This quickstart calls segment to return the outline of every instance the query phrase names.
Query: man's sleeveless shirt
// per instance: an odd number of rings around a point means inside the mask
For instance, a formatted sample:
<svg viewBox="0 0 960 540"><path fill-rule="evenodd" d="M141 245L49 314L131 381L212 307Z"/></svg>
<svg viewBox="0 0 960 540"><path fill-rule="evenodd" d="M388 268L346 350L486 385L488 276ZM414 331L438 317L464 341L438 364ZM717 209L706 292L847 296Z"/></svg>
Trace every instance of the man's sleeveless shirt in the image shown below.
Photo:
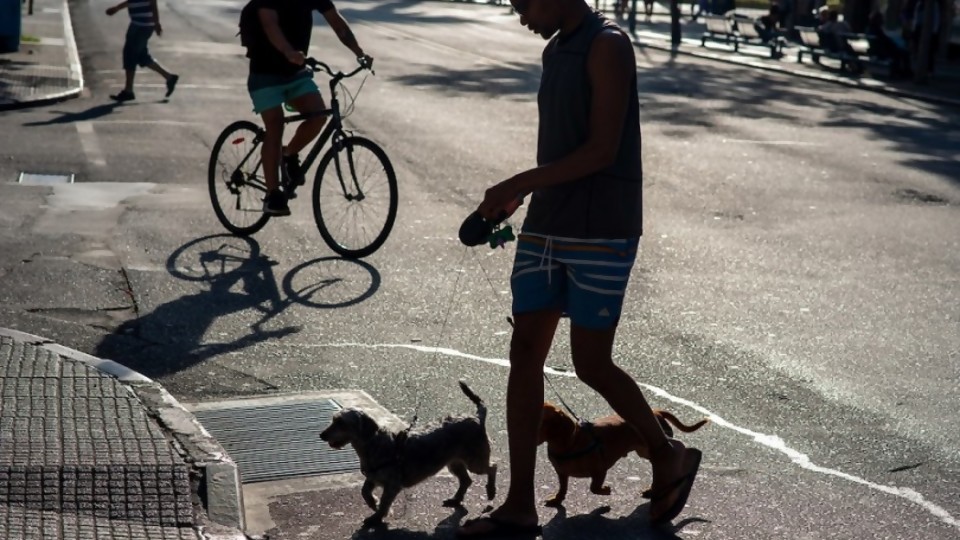
<svg viewBox="0 0 960 540"><path fill-rule="evenodd" d="M631 76L629 101L616 160L611 166L587 177L535 191L532 195L523 228L523 232L571 238L592 239L614 239L639 237L642 233L642 178L639 100L635 76ZM543 72L538 96L539 118L540 116L537 164L542 165L557 161L568 155L586 142L590 130L591 89L587 61L592 42L602 30L619 28L600 14L592 13L586 16L578 29L562 39L556 35L548 44L543 53Z"/></svg>

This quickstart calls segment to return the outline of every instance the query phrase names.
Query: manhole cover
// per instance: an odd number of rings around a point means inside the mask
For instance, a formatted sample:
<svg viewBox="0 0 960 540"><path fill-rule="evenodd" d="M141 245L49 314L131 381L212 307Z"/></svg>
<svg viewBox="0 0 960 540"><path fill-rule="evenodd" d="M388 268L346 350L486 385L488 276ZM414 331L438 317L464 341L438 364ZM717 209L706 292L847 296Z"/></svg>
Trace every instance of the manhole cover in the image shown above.
<svg viewBox="0 0 960 540"><path fill-rule="evenodd" d="M74 174L44 174L38 173L20 172L17 182L23 185L36 185L34 186L65 184L70 184L74 183Z"/></svg>
<svg viewBox="0 0 960 540"><path fill-rule="evenodd" d="M253 402L247 406L226 406L222 408L202 408L193 412L204 428L214 436L237 464L243 484L278 480L296 477L341 473L359 470L359 463L352 448L334 450L319 438L319 433L328 426L334 414L343 407L331 399L318 399L313 401L287 402L265 405L261 402Z"/></svg>

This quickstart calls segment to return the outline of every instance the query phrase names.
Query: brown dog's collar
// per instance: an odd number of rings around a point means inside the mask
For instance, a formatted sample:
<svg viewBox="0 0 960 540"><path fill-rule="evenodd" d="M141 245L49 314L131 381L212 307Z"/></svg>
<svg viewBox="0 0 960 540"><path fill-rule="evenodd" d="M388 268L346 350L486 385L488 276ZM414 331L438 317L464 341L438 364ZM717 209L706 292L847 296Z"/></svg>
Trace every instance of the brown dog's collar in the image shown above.
<svg viewBox="0 0 960 540"><path fill-rule="evenodd" d="M593 430L593 424L590 422L582 422L579 426L581 430L586 431L592 437L592 442L586 448L569 452L559 452L551 451L548 445L548 457L553 460L560 461L564 461L576 459L601 449L602 445L602 441L596 436Z"/></svg>

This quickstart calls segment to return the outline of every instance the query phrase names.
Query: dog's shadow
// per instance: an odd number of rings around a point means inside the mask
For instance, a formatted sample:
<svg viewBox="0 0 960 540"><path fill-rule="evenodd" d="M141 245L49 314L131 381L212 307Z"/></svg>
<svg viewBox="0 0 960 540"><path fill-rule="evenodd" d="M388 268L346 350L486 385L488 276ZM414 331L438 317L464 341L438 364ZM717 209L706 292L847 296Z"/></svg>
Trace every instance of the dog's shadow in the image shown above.
<svg viewBox="0 0 960 540"><path fill-rule="evenodd" d="M560 506L555 508L556 513L544 526L544 540L578 540L586 538L614 538L626 540L681 540L677 535L685 526L694 523L706 523L710 521L700 518L687 518L667 527L654 527L650 526L648 504L638 506L630 515L613 518L604 517L612 510L609 506L601 506L588 513L568 517L566 507Z"/></svg>
<svg viewBox="0 0 960 540"><path fill-rule="evenodd" d="M374 528L363 528L352 535L351 540L433 540L437 538L453 538L456 529L468 512L463 506L457 506L450 515L439 522L432 533L421 531L416 531L400 528L391 528L387 525Z"/></svg>

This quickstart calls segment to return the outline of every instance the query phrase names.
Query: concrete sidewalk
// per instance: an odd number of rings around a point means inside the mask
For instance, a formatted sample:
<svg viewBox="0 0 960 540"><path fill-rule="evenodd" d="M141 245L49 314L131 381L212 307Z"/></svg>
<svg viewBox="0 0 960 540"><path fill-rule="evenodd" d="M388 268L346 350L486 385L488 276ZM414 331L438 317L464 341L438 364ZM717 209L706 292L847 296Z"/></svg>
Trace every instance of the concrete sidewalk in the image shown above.
<svg viewBox="0 0 960 540"><path fill-rule="evenodd" d="M159 540L242 539L243 515L237 467L193 417L156 383L113 362L99 359L58 345L40 337L0 328L0 538L14 540L92 539Z"/></svg>
<svg viewBox="0 0 960 540"><path fill-rule="evenodd" d="M79 96L83 89L84 82L67 0L33 0L33 15L28 14L26 2L22 6L22 33L23 38L18 52L0 54L0 110L48 103Z"/></svg>

